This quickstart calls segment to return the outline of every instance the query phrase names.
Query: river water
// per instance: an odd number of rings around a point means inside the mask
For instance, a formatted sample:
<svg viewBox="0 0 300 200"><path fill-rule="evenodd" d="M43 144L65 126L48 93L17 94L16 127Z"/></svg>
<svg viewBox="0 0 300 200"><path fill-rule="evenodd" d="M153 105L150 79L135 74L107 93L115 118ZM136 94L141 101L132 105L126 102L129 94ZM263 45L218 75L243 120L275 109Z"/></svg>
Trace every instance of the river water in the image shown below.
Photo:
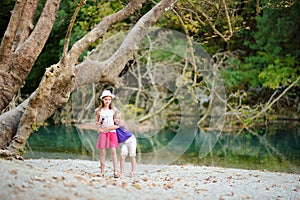
<svg viewBox="0 0 300 200"><path fill-rule="evenodd" d="M279 126L270 129L258 131L260 135L254 135L249 133L245 133L237 135L225 133L214 135L211 137L200 131L196 133L189 133L188 128L182 137L178 137L178 133L160 133L154 136L148 137L144 135L136 135L138 141L137 154L137 159L138 163L166 164L189 164L205 166L213 166L274 171L300 173L300 128L297 126L293 126L287 129ZM99 160L99 150L95 149L98 133L92 130L80 130L73 126L66 126L58 125L56 126L44 126L30 136L26 146L26 151L24 158L30 158L35 159L39 158L54 159L76 159ZM107 153L108 160L110 153Z"/></svg>

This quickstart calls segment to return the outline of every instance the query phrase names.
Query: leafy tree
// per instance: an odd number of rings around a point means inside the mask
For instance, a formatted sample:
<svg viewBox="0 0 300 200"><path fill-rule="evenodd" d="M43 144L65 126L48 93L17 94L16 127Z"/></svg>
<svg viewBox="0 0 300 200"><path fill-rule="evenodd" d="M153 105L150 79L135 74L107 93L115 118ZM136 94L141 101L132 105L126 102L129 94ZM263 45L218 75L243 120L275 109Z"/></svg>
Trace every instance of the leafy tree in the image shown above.
<svg viewBox="0 0 300 200"><path fill-rule="evenodd" d="M117 12L105 17L86 34L79 40L74 43L71 47L69 45L70 37L75 18L80 8L86 1L81 1L76 8L67 32L62 55L60 61L47 69L36 91L30 95L28 99L14 109L4 113L0 117L0 140L1 146L7 149L0 151L1 155L8 157L15 156L23 149L30 134L55 112L55 110L67 102L72 91L76 88L89 83L98 82L108 83L112 85L118 84L118 79L116 79L128 61L133 57L132 53L133 49L143 37L149 27L155 23L175 2L175 0L163 0L157 4L142 17L138 21L128 34L124 42L119 48L113 56L102 62L92 62L88 60L79 63L79 59L80 55L107 32L112 25L124 20L137 10L141 9L144 0L132 0L123 8ZM26 1L17 1L12 14L10 22L3 38L0 48L0 94L0 107L3 111L13 97L15 93L21 86L43 48L48 38L56 17L59 5L61 4L60 0L48 0L45 4L42 12L35 25L34 16L37 10L38 1L34 1L34 5Z"/></svg>
<svg viewBox="0 0 300 200"><path fill-rule="evenodd" d="M120 80L115 78L124 70L127 62L133 59L133 47L138 44L143 36L150 26L159 21L161 26L174 28L192 36L195 40L204 45L211 54L215 54L214 58L219 68L224 69L223 74L231 90L245 90L244 97L250 89L263 87L272 88L285 87L297 78L299 71L299 42L297 24L299 20L299 3L287 4L292 1L268 1L260 5L256 2L228 0L208 1L185 0L178 2L174 0L162 0L158 3L142 0L120 1L116 0L103 2L95 1L82 1L78 4L72 1L50 0L40 2L36 0L30 1L22 0L16 2L11 17L0 46L0 108L3 113L0 117L0 145L6 150L1 150L1 155L14 156L22 150L30 134L35 130L59 108L67 102L72 91L85 84L98 82L113 85L118 85ZM98 45L105 36L132 28L120 47L115 52L112 56L103 61L82 60L86 52ZM22 92L30 94L26 100L16 107L7 112L7 108L23 85L25 80L27 82ZM202 81L195 71L188 71L195 88ZM282 32L286 20L292 25ZM157 54L155 58L162 61L167 57ZM168 12L165 18L161 18L164 13L169 10L174 12ZM13 1L7 1L7 7L11 6ZM223 57L218 57L221 51ZM266 33L271 34L264 38ZM273 27L278 27L274 32ZM1 5L6 4L2 0ZM279 35L283 32L284 36Z"/></svg>
<svg viewBox="0 0 300 200"><path fill-rule="evenodd" d="M229 87L234 90L239 89L249 90L249 89L262 86L266 88L275 89L281 87L286 87L294 81L296 80L299 73L299 36L298 37L299 29L298 25L299 19L299 2L295 1L293 5L279 5L274 2L271 5L269 0L267 5L261 5L264 7L256 17L256 27L251 27L257 30L253 32L253 39L245 40L243 45L247 48L248 46L250 54L244 58L240 56L232 59L228 62L230 67L223 72L226 81Z"/></svg>
<svg viewBox="0 0 300 200"><path fill-rule="evenodd" d="M241 113L235 114L231 120L233 123L237 122L249 131L249 126L265 123L269 120L276 118L271 114L279 110L283 114L282 108L295 113L299 110L299 99L295 97L299 94L299 82L300 78L299 73L300 69L299 62L299 28L299 1L262 1L262 4L256 4L255 24L249 27L252 31L249 39L245 40L242 47L226 57L222 67L222 74L230 93L228 100L228 108L234 113Z"/></svg>
<svg viewBox="0 0 300 200"><path fill-rule="evenodd" d="M265 9L262 16L257 16L257 26L259 31L254 34L254 36L256 43L251 46L251 48L261 53L257 55L266 61L261 64L265 64L259 76L264 87L274 89L281 87L286 87L294 81L296 80L300 72L300 58L299 49L300 43L299 34L300 6L299 0L294 3L294 4L286 8L271 8Z"/></svg>

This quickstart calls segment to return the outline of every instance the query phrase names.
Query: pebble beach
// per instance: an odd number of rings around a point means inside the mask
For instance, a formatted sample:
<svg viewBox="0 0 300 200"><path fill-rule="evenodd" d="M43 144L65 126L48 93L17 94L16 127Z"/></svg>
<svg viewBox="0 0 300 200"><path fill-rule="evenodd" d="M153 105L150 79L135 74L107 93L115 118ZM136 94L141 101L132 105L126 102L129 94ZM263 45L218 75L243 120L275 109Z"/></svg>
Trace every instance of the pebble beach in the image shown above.
<svg viewBox="0 0 300 200"><path fill-rule="evenodd" d="M138 164L136 173L134 177L129 177L130 163L126 163L125 168L125 175L120 178L113 178L112 162L107 162L105 177L100 177L99 162L87 160L66 160L44 159L27 159L23 161L10 161L0 159L0 170L1 174L0 191L0 200L11 200L20 199L24 200L43 199L71 200L76 199L88 200L105 199L217 199L291 199L300 200L300 174L237 169L215 167L184 165L152 165Z"/></svg>

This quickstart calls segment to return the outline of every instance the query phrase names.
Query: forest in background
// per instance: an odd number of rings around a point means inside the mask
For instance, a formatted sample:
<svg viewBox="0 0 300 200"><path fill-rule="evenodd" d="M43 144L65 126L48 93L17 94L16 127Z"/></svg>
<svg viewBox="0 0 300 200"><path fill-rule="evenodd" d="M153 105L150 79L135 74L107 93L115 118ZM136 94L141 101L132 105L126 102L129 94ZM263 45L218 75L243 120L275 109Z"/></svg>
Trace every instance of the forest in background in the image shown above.
<svg viewBox="0 0 300 200"><path fill-rule="evenodd" d="M231 9L230 16L223 15L221 11L224 7L220 4L207 1L189 0L191 1L180 1L171 12L166 13L158 22L156 26L178 31L188 35L205 49L216 62L224 80L226 89L228 110L239 115L243 122L235 120L237 116L232 116L232 125L243 123L247 125L265 123L263 120L270 121L280 118L295 120L299 120L300 106L299 84L300 68L300 42L299 37L300 5L298 1L226 1L227 6ZM65 37L71 18L78 3L74 1L63 1L50 36L42 52L35 63L21 90L15 98L14 104L10 104L11 108L19 103L35 90L43 76L46 68L60 60L62 55ZM128 1L112 0L114 1L88 1L80 10L74 25L70 40L70 46L89 31L106 16L120 10ZM145 7L122 22L112 26L103 38L90 47L90 51L103 40L121 31L129 30L148 9L154 5L154 1L146 3ZM15 1L0 1L1 17L0 25L2 38L7 26ZM59 122L68 108L63 108L58 110L51 121ZM86 56L88 49L85 55L81 55L81 60ZM40 2L40 11L44 3ZM286 90L293 82L294 86ZM260 120L252 120L257 116ZM270 105L275 98L274 104ZM230 23L227 22L230 17Z"/></svg>

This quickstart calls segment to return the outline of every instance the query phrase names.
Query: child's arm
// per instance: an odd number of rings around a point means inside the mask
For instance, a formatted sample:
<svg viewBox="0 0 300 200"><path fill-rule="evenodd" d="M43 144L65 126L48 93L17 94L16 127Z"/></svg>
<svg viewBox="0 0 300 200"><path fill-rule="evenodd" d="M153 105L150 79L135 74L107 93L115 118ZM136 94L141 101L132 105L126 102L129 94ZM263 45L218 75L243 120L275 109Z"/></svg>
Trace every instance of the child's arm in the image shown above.
<svg viewBox="0 0 300 200"><path fill-rule="evenodd" d="M96 117L95 115L96 123L95 121L96 125L100 126L101 125L99 121L100 117L100 114L99 109L96 109Z"/></svg>
<svg viewBox="0 0 300 200"><path fill-rule="evenodd" d="M107 127L103 128L101 126L99 130L101 132L108 132L112 130L114 130L120 127L121 126L115 125Z"/></svg>

